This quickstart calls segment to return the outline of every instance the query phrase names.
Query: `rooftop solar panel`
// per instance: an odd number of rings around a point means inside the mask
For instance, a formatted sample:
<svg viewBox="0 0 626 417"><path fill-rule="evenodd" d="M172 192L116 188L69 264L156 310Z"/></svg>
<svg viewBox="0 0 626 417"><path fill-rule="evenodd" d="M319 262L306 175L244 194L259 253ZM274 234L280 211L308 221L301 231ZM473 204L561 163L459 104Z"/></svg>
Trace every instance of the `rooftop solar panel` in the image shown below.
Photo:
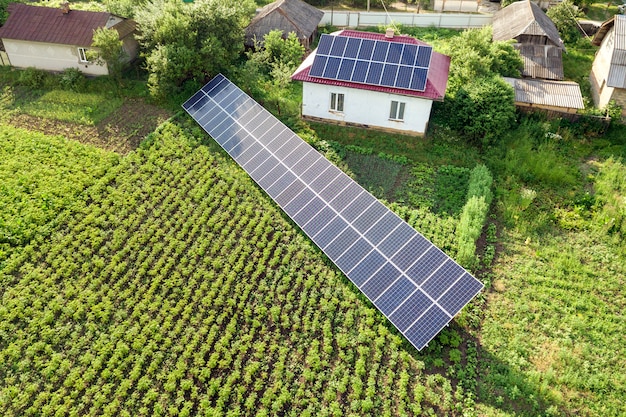
<svg viewBox="0 0 626 417"><path fill-rule="evenodd" d="M183 108L246 170L251 177L295 222L418 350L423 349L482 288L482 284L335 166L222 75L218 75L183 104ZM333 46L327 38L322 45L330 51ZM403 52L393 49L403 57L411 45L404 45Z"/></svg>
<svg viewBox="0 0 626 417"><path fill-rule="evenodd" d="M339 35L332 35L322 34L308 75L314 77L418 91L425 91L432 52L432 47L425 45L418 45L382 40L361 39Z"/></svg>

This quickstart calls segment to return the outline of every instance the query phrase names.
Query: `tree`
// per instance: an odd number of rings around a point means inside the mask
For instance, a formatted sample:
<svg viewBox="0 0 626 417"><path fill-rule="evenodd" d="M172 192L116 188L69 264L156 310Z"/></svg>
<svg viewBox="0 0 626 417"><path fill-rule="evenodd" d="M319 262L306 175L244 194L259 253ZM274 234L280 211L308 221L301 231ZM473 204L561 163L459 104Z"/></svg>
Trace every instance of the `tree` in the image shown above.
<svg viewBox="0 0 626 417"><path fill-rule="evenodd" d="M450 75L444 104L438 104L435 117L440 119L445 117L446 123L466 136L470 141L479 141L488 146L511 126L515 118L514 93L512 88L502 80L501 76L519 77L523 63L518 51L508 42L492 42L492 31L490 26L479 30L467 30L447 44L441 52L451 56Z"/></svg>
<svg viewBox="0 0 626 417"><path fill-rule="evenodd" d="M254 8L254 4L249 0L198 0L192 3L184 3L178 0L152 0L136 11L135 18L141 28L141 34L139 38L146 61L146 66L149 73L148 86L152 95L157 98L163 98L177 91L187 81L193 80L198 83L203 83L220 72L227 72L243 50L244 28Z"/></svg>
<svg viewBox="0 0 626 417"><path fill-rule="evenodd" d="M95 30L94 32L92 44L93 49L89 51L89 58L101 65L106 64L108 68L110 77L111 76L118 81L121 77L122 72L127 61L128 56L123 47L123 43L119 37L119 33L115 30L102 27Z"/></svg>
<svg viewBox="0 0 626 417"><path fill-rule="evenodd" d="M481 77L467 83L458 90L447 106L451 127L465 134L469 140L481 141L483 145L490 145L502 134L511 128L515 120L514 92L512 87L505 82L501 77L494 75L488 77Z"/></svg>
<svg viewBox="0 0 626 417"><path fill-rule="evenodd" d="M445 46L441 52L451 57L450 73L448 87L448 92L453 95L460 88L476 78L489 76L493 74L512 77L519 77L523 62L519 53L513 46L511 42L505 41L492 42L492 29L490 25L479 30L466 30Z"/></svg>
<svg viewBox="0 0 626 417"><path fill-rule="evenodd" d="M549 18L553 21L559 32L562 40L566 43L572 43L577 41L580 37L580 33L578 29L578 25L577 18L582 17L582 13L578 10L578 7L573 4L571 0L563 0L563 1L552 7L546 13Z"/></svg>
<svg viewBox="0 0 626 417"><path fill-rule="evenodd" d="M9 4L12 0L0 0L0 26L2 26L8 17L8 13L7 9Z"/></svg>

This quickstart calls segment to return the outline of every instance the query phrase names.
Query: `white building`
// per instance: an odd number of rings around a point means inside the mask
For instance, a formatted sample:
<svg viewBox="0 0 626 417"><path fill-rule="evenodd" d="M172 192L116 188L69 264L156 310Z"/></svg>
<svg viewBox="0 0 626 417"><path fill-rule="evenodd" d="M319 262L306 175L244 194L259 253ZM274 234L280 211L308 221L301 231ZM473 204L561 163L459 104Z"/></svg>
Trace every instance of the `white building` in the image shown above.
<svg viewBox="0 0 626 417"><path fill-rule="evenodd" d="M430 46L409 36L397 36L348 30L344 30L330 35L323 35L317 48L292 75L292 79L303 82L302 116L306 119L347 124L415 135L425 135L433 101L443 101L449 73L450 58L433 51Z"/></svg>
<svg viewBox="0 0 626 417"><path fill-rule="evenodd" d="M117 31L129 60L137 56L138 44L133 35L137 26L134 21L104 12L94 12L69 9L68 2L60 9L13 3L8 7L9 17L0 29L0 51L4 46L4 52L11 66L22 68L32 67L44 70L59 71L69 68L76 68L89 75L105 75L109 73L106 64L100 65L89 61L86 51L91 47L94 30L105 27Z"/></svg>

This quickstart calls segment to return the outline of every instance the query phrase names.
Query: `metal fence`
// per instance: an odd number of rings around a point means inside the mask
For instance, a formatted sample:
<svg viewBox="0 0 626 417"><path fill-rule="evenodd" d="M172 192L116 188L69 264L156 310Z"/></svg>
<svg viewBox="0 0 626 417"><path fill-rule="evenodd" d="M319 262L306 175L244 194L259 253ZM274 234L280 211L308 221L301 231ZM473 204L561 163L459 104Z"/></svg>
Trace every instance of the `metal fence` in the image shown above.
<svg viewBox="0 0 626 417"><path fill-rule="evenodd" d="M372 26L387 25L391 23L400 24L407 26L448 28L455 29L479 28L492 23L493 16L489 14L445 13L409 13L395 12L391 13L379 12L345 11L323 10L324 16L320 22L320 26L329 25L340 27L350 27L355 28Z"/></svg>

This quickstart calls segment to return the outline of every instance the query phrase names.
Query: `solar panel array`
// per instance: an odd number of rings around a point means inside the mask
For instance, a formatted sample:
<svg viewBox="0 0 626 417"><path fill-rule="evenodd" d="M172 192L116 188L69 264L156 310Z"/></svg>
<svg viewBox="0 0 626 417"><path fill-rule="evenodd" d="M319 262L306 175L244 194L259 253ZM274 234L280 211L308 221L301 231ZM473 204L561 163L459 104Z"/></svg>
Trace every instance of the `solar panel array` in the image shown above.
<svg viewBox="0 0 626 417"><path fill-rule="evenodd" d="M394 42L387 40L375 40L335 35L323 34L320 39L314 60L309 73L310 77L315 77L336 80L419 91L425 91L429 67L432 54L432 47L427 45L419 45Z"/></svg>
<svg viewBox="0 0 626 417"><path fill-rule="evenodd" d="M184 108L276 202L417 349L421 350L483 287L481 283L340 170L222 75L218 75L183 104Z"/></svg>

